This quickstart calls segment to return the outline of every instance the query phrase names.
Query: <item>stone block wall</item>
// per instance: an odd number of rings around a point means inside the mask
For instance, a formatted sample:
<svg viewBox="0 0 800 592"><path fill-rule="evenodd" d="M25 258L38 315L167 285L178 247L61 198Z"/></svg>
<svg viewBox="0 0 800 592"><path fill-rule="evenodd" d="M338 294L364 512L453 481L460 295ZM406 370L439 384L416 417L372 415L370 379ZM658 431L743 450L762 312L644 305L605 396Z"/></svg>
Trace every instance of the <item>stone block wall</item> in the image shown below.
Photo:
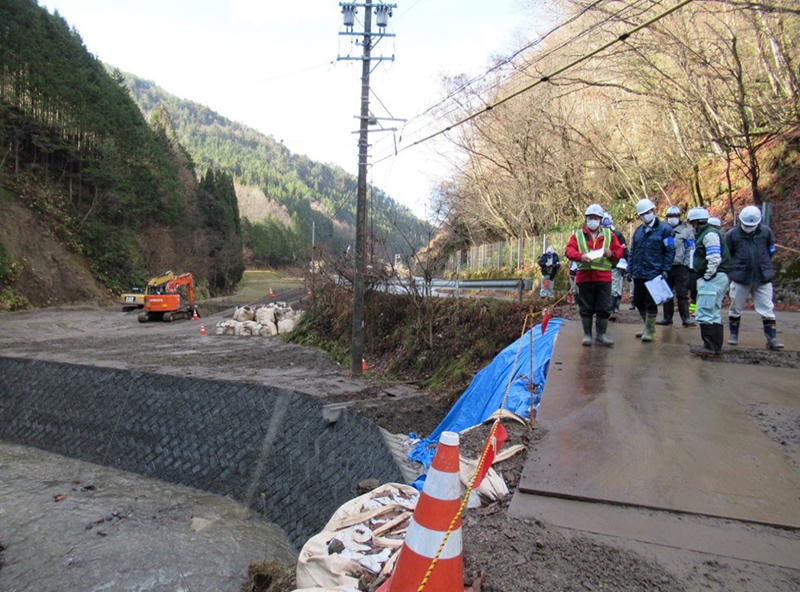
<svg viewBox="0 0 800 592"><path fill-rule="evenodd" d="M0 439L32 446L74 458L165 480L238 499L283 528L297 548L323 527L333 512L343 503L354 496L357 483L364 478L376 478L383 482L402 482L402 476L376 425L345 409L335 423L328 424L322 417L322 402L310 396L273 387L252 384L176 377L142 372L0 357Z"/></svg>

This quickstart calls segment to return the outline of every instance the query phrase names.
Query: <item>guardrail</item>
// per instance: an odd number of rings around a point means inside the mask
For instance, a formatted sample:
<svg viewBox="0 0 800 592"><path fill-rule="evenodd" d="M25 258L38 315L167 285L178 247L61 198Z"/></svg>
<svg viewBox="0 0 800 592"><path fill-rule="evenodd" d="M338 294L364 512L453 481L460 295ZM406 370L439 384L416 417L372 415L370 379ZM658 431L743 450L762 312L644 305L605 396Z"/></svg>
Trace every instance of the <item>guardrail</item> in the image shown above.
<svg viewBox="0 0 800 592"><path fill-rule="evenodd" d="M522 303L522 294L525 284L524 279L515 278L511 279L452 280L451 280L433 278L430 283L431 293L443 290L452 290L455 297L460 297L460 290L517 291L517 301ZM402 290L410 293L412 289L409 282L398 280L385 283L385 291L395 293ZM425 283L422 277L415 277L413 282L424 289ZM348 280L339 276L336 281L341 285L350 284Z"/></svg>
<svg viewBox="0 0 800 592"><path fill-rule="evenodd" d="M517 300L522 303L522 294L525 280L516 278L514 279L491 279L469 280L454 280L434 279L430 281L430 291L453 290L454 297L460 297L460 290L517 291ZM392 286L405 288L407 290L411 290L406 282L397 281L391 283ZM424 282L422 278L415 278L418 285L424 286Z"/></svg>

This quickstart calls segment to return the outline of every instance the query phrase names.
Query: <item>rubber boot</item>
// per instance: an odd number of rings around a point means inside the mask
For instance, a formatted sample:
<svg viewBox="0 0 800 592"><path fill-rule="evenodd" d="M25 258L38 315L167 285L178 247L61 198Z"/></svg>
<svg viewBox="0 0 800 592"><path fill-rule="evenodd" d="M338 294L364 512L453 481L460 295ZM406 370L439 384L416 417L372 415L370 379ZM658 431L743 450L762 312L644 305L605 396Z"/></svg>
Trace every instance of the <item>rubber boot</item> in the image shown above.
<svg viewBox="0 0 800 592"><path fill-rule="evenodd" d="M609 339L606 335L608 324L608 319L603 319L598 317L596 320L596 327L597 335L595 339L598 343L607 347L613 347L615 343L613 340Z"/></svg>
<svg viewBox="0 0 800 592"><path fill-rule="evenodd" d="M777 340L777 336L776 320L763 320L763 328L767 341L766 348L772 350L780 350L784 348L784 345Z"/></svg>
<svg viewBox="0 0 800 592"><path fill-rule="evenodd" d="M640 329L642 330L637 331L635 335L637 339L638 338L641 338L645 332L645 328ZM644 313L640 313L642 320L645 324L646 326L646 316Z"/></svg>
<svg viewBox="0 0 800 592"><path fill-rule="evenodd" d="M678 298L678 306L679 314L681 318L682 322L684 328L693 327L697 325L695 321L691 320L689 309L689 300L684 298Z"/></svg>
<svg viewBox="0 0 800 592"><path fill-rule="evenodd" d="M741 317L729 317L729 323L730 337L728 341L728 345L738 345L738 337L740 325Z"/></svg>
<svg viewBox="0 0 800 592"><path fill-rule="evenodd" d="M701 323L699 326L703 342L703 346L692 346L690 349L690 353L701 357L712 358L719 357L716 350L714 337L713 335L715 325ZM723 325L719 325L720 329Z"/></svg>
<svg viewBox="0 0 800 592"><path fill-rule="evenodd" d="M617 321L617 314L619 310L619 305L620 297L612 297L612 309L608 320L613 321Z"/></svg>
<svg viewBox="0 0 800 592"><path fill-rule="evenodd" d="M715 357L723 357L724 330L724 326L721 322L717 324L712 324L712 330L711 334L713 342L715 354Z"/></svg>
<svg viewBox="0 0 800 592"><path fill-rule="evenodd" d="M673 325L674 307L674 299L663 302L662 308L663 318L655 324L661 326L666 326Z"/></svg>
<svg viewBox="0 0 800 592"><path fill-rule="evenodd" d="M581 317L582 327L583 325L584 336L582 340L581 345L586 346L592 346L592 317Z"/></svg>
<svg viewBox="0 0 800 592"><path fill-rule="evenodd" d="M655 326L657 315L646 315L645 324L645 329L641 337L641 342L651 342L654 340L655 332Z"/></svg>

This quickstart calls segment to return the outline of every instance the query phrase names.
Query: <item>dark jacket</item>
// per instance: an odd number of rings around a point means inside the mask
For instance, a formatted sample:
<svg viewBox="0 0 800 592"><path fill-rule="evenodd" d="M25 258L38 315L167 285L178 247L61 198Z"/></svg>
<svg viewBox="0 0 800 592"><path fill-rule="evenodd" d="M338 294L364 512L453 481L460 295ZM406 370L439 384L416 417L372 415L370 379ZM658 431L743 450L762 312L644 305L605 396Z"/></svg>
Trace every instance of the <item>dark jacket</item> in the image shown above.
<svg viewBox="0 0 800 592"><path fill-rule="evenodd" d="M693 258L693 269L701 278L707 275L714 276L718 273L730 274L733 267L731 256L725 237L721 230L717 229L709 224L698 226L695 248ZM716 264L716 269L712 268ZM712 238L716 235L716 239Z"/></svg>
<svg viewBox="0 0 800 592"><path fill-rule="evenodd" d="M774 279L775 273L771 260L772 255L776 251L773 232L761 223L751 235L746 233L738 226L731 229L725 237L732 260L733 268L729 275L730 279L735 282L746 285L760 285L769 283Z"/></svg>
<svg viewBox="0 0 800 592"><path fill-rule="evenodd" d="M641 279L650 280L671 269L675 256L675 248L672 233L672 227L656 218L651 230L644 224L640 225L635 231L629 253L629 263L630 275L635 279Z"/></svg>
<svg viewBox="0 0 800 592"><path fill-rule="evenodd" d="M629 255L629 251L627 246L627 242L624 235L619 231L612 229L613 234L615 235L623 250L622 257L621 255L620 259L625 259L627 263ZM617 262L615 261L613 266L617 268Z"/></svg>
<svg viewBox="0 0 800 592"><path fill-rule="evenodd" d="M543 277L547 277L553 279L561 265L559 259L558 255L554 253L552 255L552 263L548 268L547 263L547 254L545 253L539 258L538 264L540 267Z"/></svg>

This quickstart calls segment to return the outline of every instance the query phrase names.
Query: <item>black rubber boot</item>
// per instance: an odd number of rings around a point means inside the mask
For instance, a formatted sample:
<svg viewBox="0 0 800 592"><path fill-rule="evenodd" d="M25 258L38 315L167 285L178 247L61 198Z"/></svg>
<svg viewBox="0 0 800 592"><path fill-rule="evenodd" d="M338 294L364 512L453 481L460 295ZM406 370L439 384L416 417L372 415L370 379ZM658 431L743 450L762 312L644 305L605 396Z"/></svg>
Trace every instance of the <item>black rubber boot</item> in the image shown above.
<svg viewBox="0 0 800 592"><path fill-rule="evenodd" d="M715 353L717 357L723 357L724 329L724 325L721 323L717 324L712 324L712 335Z"/></svg>
<svg viewBox="0 0 800 592"><path fill-rule="evenodd" d="M784 345L777 340L777 335L776 320L763 320L764 333L767 339L766 347L771 350L779 350L784 348Z"/></svg>
<svg viewBox="0 0 800 592"><path fill-rule="evenodd" d="M699 324L703 346L692 346L690 349L690 353L703 357L709 357L714 358L719 357L716 350L715 343L715 339L713 335L715 325L709 324ZM723 325L719 325L720 329Z"/></svg>
<svg viewBox="0 0 800 592"><path fill-rule="evenodd" d="M741 317L729 317L729 325L730 337L727 343L730 345L738 345L738 337L740 325Z"/></svg>
<svg viewBox="0 0 800 592"><path fill-rule="evenodd" d="M670 299L662 304L663 318L655 324L657 325L662 326L673 325L674 307L674 299Z"/></svg>
<svg viewBox="0 0 800 592"><path fill-rule="evenodd" d="M607 337L606 335L608 324L608 319L602 319L598 317L596 320L596 325L597 335L595 339L598 343L607 347L613 347L615 342Z"/></svg>
<svg viewBox="0 0 800 592"><path fill-rule="evenodd" d="M691 319L689 311L689 302L688 298L678 298L678 310L682 321L683 327L687 328L690 327L694 327L698 324Z"/></svg>
<svg viewBox="0 0 800 592"><path fill-rule="evenodd" d="M581 345L586 346L592 346L592 317L581 317L581 321L584 333L584 336L582 340Z"/></svg>

